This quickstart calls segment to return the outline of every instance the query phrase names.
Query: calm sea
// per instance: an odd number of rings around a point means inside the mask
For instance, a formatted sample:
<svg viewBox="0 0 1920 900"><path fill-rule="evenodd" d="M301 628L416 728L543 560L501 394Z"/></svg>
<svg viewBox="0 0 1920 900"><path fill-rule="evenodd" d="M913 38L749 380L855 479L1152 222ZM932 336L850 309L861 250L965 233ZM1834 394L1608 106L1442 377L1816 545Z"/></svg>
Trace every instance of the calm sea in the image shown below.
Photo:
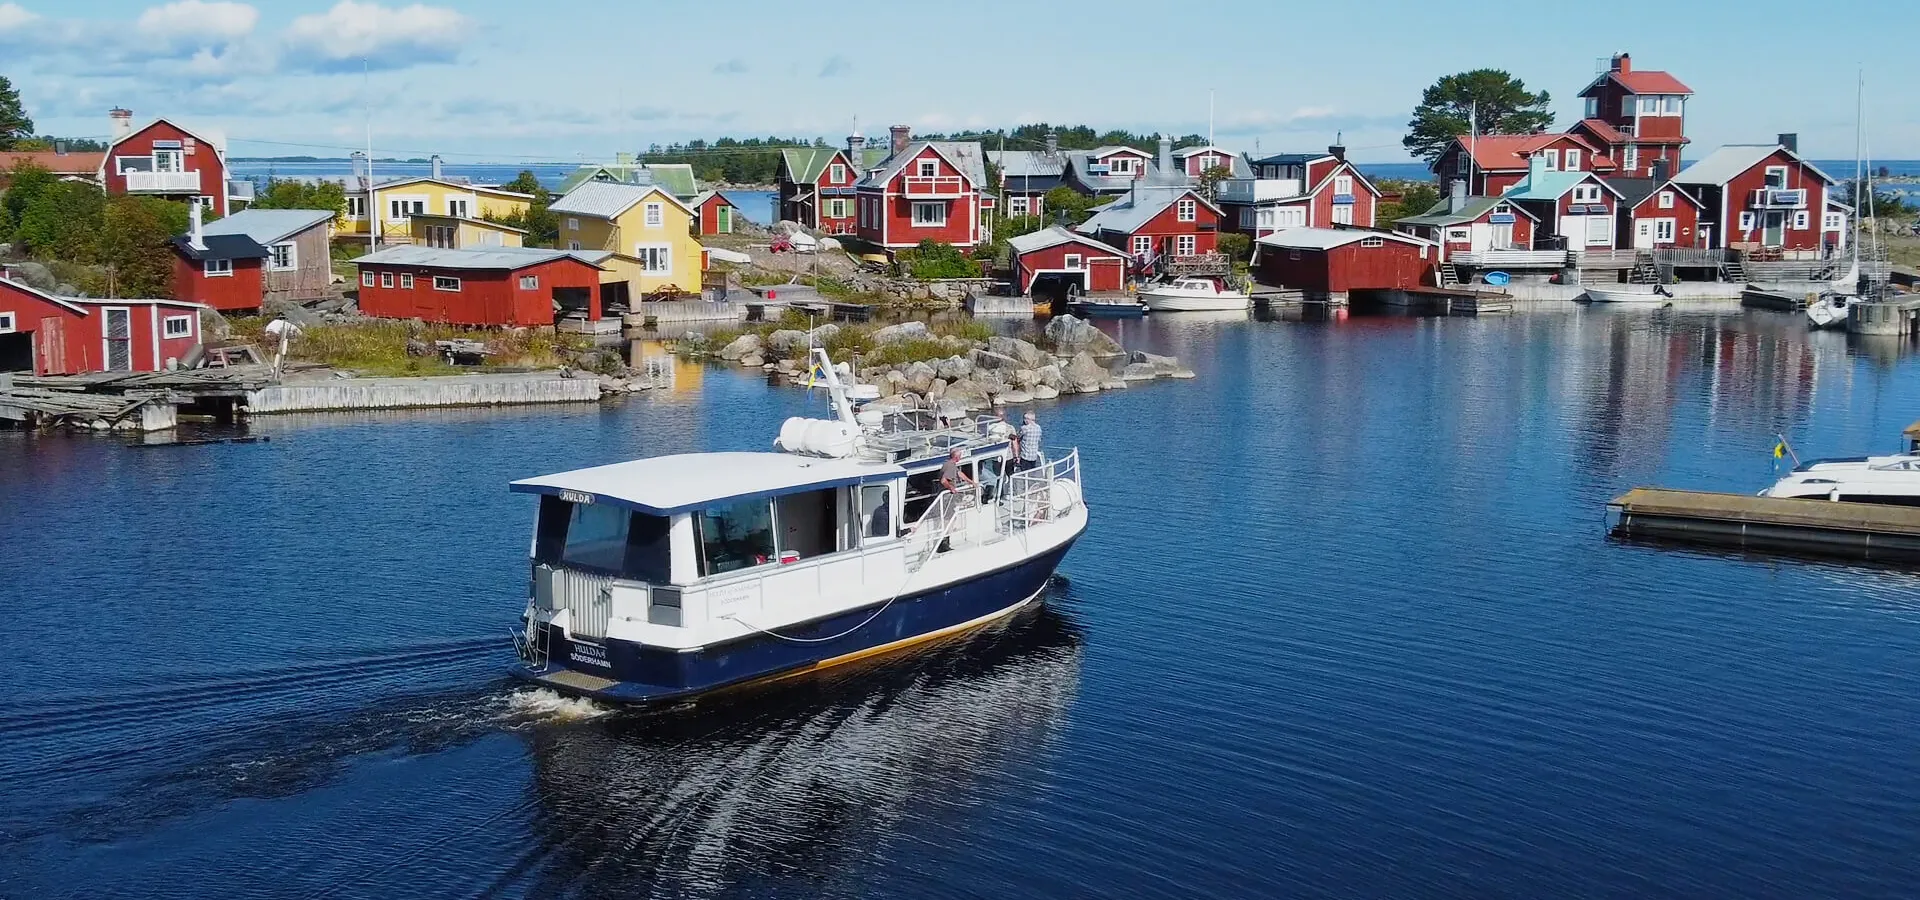
<svg viewBox="0 0 1920 900"><path fill-rule="evenodd" d="M652 453L766 448L782 416L821 411L823 399L729 370L689 370L674 389L603 406L272 418L255 426L271 443L135 450L110 437L0 433L0 609L0 880L5 897L1615 897L1910 897L1920 876L1920 576L1889 569L1612 544L1603 536L1603 503L1641 483L1749 492L1768 483L1776 432L1808 455L1890 450L1920 410L1920 361L1906 345L1807 333L1792 316L1718 308L1657 311L1563 308L1483 320L1358 317L1335 324L1169 316L1118 327L1127 345L1180 355L1201 377L1038 405L1050 445L1083 447L1094 523L1067 561L1045 614L968 642L731 703L655 715L608 714L508 683L509 628L523 602L530 503L507 480Z"/></svg>

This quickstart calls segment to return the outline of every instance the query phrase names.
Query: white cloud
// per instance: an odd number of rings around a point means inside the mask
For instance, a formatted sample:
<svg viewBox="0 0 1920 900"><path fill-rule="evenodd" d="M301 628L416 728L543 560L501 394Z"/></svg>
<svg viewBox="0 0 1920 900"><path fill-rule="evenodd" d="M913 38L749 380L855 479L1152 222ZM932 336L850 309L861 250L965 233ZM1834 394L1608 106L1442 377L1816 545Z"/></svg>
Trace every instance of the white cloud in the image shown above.
<svg viewBox="0 0 1920 900"><path fill-rule="evenodd" d="M0 32L6 32L24 28L39 19L37 15L15 3L0 3Z"/></svg>
<svg viewBox="0 0 1920 900"><path fill-rule="evenodd" d="M203 48L238 41L252 34L259 21L259 11L250 5L222 0L179 0L168 4L149 8L143 11L135 24L136 31L144 37L179 47Z"/></svg>
<svg viewBox="0 0 1920 900"><path fill-rule="evenodd" d="M317 71L348 71L360 69L362 63L378 69L402 68L425 62L449 62L455 59L474 28L471 19L453 9L416 4L404 7L385 7L376 3L342 0L323 14L297 17L283 35L287 58L294 64Z"/></svg>

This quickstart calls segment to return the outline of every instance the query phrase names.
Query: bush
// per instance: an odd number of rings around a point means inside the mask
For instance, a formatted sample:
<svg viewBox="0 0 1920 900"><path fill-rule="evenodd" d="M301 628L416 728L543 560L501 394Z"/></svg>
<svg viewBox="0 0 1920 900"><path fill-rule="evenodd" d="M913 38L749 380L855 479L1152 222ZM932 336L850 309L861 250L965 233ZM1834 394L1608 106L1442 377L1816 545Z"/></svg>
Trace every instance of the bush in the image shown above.
<svg viewBox="0 0 1920 900"><path fill-rule="evenodd" d="M932 280L980 277L982 271L979 263L952 245L927 239L920 242L916 249L902 252L897 255L896 264L903 272L918 280Z"/></svg>
<svg viewBox="0 0 1920 900"><path fill-rule="evenodd" d="M1251 238L1244 234L1234 233L1223 233L1218 236L1217 243L1217 251L1236 261L1246 261L1250 256L1252 244Z"/></svg>

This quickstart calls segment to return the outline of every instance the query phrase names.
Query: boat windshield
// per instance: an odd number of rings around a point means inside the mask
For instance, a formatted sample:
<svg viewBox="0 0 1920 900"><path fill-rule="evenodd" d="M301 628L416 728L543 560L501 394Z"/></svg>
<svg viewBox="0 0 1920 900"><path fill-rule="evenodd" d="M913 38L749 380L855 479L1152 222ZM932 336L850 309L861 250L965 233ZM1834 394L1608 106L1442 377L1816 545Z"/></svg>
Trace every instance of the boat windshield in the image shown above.
<svg viewBox="0 0 1920 900"><path fill-rule="evenodd" d="M580 504L545 495L541 504L535 546L535 560L543 564L590 570L654 584L664 584L670 580L669 553L670 519L605 504Z"/></svg>

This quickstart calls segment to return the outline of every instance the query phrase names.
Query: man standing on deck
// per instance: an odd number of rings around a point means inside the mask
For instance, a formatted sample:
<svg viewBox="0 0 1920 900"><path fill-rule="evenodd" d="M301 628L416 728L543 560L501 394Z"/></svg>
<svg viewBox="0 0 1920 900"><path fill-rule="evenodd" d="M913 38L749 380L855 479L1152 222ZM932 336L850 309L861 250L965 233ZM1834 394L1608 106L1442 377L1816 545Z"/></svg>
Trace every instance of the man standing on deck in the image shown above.
<svg viewBox="0 0 1920 900"><path fill-rule="evenodd" d="M941 483L946 490L957 493L962 491L962 484L970 486L972 490L978 491L979 483L959 466L963 456L962 450L957 448L952 450L941 471Z"/></svg>
<svg viewBox="0 0 1920 900"><path fill-rule="evenodd" d="M1038 425L1036 413L1029 411L1024 415L1024 423L1019 430L1017 444L1017 470L1022 471L1039 466L1043 460L1042 451L1042 428Z"/></svg>

